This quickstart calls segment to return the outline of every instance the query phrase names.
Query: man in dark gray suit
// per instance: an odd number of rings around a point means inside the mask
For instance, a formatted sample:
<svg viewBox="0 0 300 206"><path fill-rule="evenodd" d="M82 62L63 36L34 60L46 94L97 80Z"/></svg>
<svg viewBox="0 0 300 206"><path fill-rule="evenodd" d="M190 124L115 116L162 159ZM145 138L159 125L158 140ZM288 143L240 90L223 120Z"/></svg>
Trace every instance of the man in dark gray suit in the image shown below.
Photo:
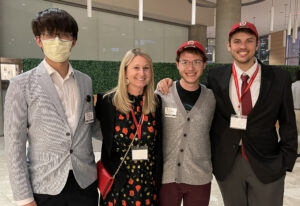
<svg viewBox="0 0 300 206"><path fill-rule="evenodd" d="M65 205L80 206L98 206L97 175L92 145L92 136L100 136L94 122L93 95L91 78L73 68L69 62L70 53L77 40L78 27L74 18L65 11L60 9L47 9L40 12L32 21L32 28L37 45L42 48L45 56L43 61L35 68L12 79L6 95L4 117L5 121L4 128L5 146L7 157L9 173L14 199L19 205L34 206L61 206ZM28 148L26 153L26 142L28 142Z"/></svg>
<svg viewBox="0 0 300 206"><path fill-rule="evenodd" d="M295 163L297 151L297 133L291 88L291 82L289 73L283 69L261 63L255 56L259 43L259 37L255 25L249 22L238 22L232 26L228 36L227 48L233 58L233 64L211 69L208 75L208 87L212 89L216 98L216 110L211 129L212 160L213 170L221 191L225 206L283 206L284 184L286 172L291 172ZM279 124L279 137L276 131L275 124L278 120Z"/></svg>

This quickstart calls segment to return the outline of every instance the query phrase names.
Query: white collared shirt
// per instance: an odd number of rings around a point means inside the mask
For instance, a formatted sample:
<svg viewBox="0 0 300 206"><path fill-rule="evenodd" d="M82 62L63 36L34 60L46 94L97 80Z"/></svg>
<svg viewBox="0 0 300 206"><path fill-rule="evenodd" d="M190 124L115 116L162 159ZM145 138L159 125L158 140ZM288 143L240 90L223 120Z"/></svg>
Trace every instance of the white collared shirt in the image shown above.
<svg viewBox="0 0 300 206"><path fill-rule="evenodd" d="M69 125L71 130L72 134L73 135L77 126L78 112L78 101L79 97L78 86L76 82L74 74L74 70L70 64L69 65L69 70L65 78L63 79L57 71L53 68L44 60L43 62L46 69L50 76L58 94L59 98L61 102Z"/></svg>
<svg viewBox="0 0 300 206"><path fill-rule="evenodd" d="M250 87L251 96L252 104L252 108L256 104L259 94L261 82L261 65L259 65L259 70L255 79ZM240 114L239 113L241 110L238 109L239 103L236 88L234 81L233 75L231 75L231 78L229 84L229 96L236 114ZM256 58L254 64L249 70L245 72L242 70L241 70L234 62L237 75L238 83L240 92L240 96L241 94L242 82L241 75L247 74L249 77L248 82L248 84L252 76L255 72L257 67L258 62Z"/></svg>

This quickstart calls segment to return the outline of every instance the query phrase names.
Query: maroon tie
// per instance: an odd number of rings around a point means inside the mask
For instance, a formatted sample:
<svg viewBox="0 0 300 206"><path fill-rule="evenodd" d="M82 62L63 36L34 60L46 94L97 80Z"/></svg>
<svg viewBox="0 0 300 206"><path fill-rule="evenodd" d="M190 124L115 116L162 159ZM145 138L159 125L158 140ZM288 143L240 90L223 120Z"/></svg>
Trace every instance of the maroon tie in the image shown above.
<svg viewBox="0 0 300 206"><path fill-rule="evenodd" d="M241 104L242 108L242 115L243 115L247 116L250 112L252 109L252 104L250 88L249 88L247 92L242 96ZM249 78L249 76L247 75L241 75L242 83L242 89L241 87L242 94L243 94L245 90L248 85L247 81ZM247 158L243 144L242 145L242 157L246 160L248 160L248 158Z"/></svg>
<svg viewBox="0 0 300 206"><path fill-rule="evenodd" d="M243 115L247 116L250 112L252 110L252 106L251 93L249 88L248 90L242 97L241 103L242 105L242 115ZM248 85L247 81L249 78L249 76L247 75L241 75L242 82L242 86L241 90L243 94L245 90Z"/></svg>

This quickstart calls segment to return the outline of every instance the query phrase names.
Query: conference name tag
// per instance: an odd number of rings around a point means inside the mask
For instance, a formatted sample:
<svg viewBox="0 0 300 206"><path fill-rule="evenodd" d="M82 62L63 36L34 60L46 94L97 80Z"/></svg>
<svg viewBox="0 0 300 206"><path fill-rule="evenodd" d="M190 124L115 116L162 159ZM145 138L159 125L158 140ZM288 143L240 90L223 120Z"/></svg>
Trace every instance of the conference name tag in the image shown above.
<svg viewBox="0 0 300 206"><path fill-rule="evenodd" d="M230 121L230 128L244 130L246 130L247 124L247 117L245 116L232 115Z"/></svg>
<svg viewBox="0 0 300 206"><path fill-rule="evenodd" d="M94 115L93 111L89 111L85 113L85 123L87 124L95 122L94 121Z"/></svg>
<svg viewBox="0 0 300 206"><path fill-rule="evenodd" d="M146 146L142 146L144 147L133 147L132 150L132 160L148 160L148 147Z"/></svg>
<svg viewBox="0 0 300 206"><path fill-rule="evenodd" d="M177 108L165 107L165 117L167 117L176 118L177 112Z"/></svg>

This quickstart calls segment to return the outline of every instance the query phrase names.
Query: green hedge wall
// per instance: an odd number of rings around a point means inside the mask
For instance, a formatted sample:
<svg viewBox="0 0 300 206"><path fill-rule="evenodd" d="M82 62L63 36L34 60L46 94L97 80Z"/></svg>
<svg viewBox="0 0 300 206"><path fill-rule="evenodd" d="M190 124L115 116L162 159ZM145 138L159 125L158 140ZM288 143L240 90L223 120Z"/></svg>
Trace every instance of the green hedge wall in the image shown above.
<svg viewBox="0 0 300 206"><path fill-rule="evenodd" d="M94 93L97 93L107 91L113 88L117 85L119 67L121 62L105 61L95 61L89 60L91 61L81 60L70 60L72 67L88 75L92 78L93 83L93 87ZM177 71L176 63L154 63L154 70L155 84L161 79L167 77L174 79L179 79L179 75ZM43 59L23 59L23 72L27 71L37 66Z"/></svg>
<svg viewBox="0 0 300 206"><path fill-rule="evenodd" d="M92 78L93 82L93 87L94 93L104 92L109 90L115 87L117 83L119 67L121 62L105 61L81 60L69 60L74 68L88 75ZM154 63L154 70L155 84L162 78L169 77L175 80L179 79L178 71L175 63ZM27 71L37 66L43 59L33 59L23 59L23 72ZM206 83L206 79L208 71L211 68L218 66L227 65L225 64L208 64L200 80L202 83ZM286 69L291 73L292 81L295 81L295 71L300 70L299 66L280 66L275 67L280 67Z"/></svg>

